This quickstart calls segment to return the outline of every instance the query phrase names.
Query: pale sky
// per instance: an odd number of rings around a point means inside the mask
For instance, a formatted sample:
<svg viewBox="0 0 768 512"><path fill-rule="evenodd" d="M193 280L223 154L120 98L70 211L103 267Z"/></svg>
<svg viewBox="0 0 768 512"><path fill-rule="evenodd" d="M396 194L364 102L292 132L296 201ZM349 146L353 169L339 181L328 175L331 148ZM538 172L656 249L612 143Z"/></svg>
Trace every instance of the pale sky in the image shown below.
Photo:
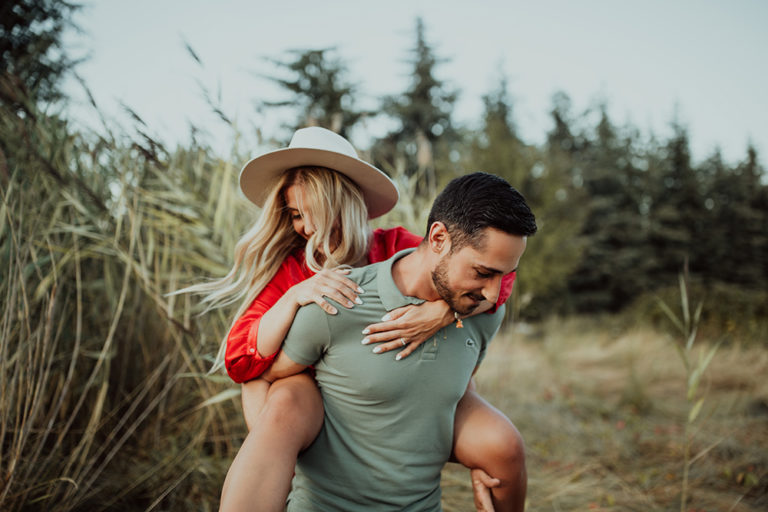
<svg viewBox="0 0 768 512"><path fill-rule="evenodd" d="M437 68L436 76L461 91L453 120L469 126L478 126L482 110L481 96L497 88L502 73L508 77L515 122L524 141L539 144L551 126L549 115L552 94L560 89L570 95L576 114L604 99L615 124L631 123L643 132L666 138L675 113L688 128L696 162L710 155L717 144L728 162L743 160L749 140L758 149L761 162L768 162L768 65L768 2L760 0L650 0L638 1L598 0L486 1L416 0L358 1L132 0L94 0L75 18L85 34L70 38L74 55L89 53L90 59L78 68L104 113L118 121L125 120L118 102L129 105L148 123L150 133L171 145L188 142L190 122L207 129L212 145L225 157L230 150L234 134L213 116L201 95L199 82L221 96L223 110L235 119L242 133L241 150L255 144L252 134L255 127L270 135L277 134L276 119L256 112L254 101L284 99L274 84L256 75L276 72L263 58L287 59L286 50L335 47L349 69L348 79L358 84L358 105L375 107L380 96L404 92L409 84L409 52L415 45L415 18L424 18L427 39L439 57L449 59ZM370 135L379 135L384 126L372 123L352 133L353 142L364 149ZM94 122L83 101L78 101L73 112L85 122ZM183 42L188 41L203 61L203 69L188 55ZM69 89L76 98L82 98L74 81Z"/></svg>

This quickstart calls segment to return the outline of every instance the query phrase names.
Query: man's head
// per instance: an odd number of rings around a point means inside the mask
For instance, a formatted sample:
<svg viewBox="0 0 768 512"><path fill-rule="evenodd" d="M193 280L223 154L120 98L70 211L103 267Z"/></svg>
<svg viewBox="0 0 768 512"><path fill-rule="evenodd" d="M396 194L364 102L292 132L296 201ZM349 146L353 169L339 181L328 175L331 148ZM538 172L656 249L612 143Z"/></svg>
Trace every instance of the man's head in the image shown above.
<svg viewBox="0 0 768 512"><path fill-rule="evenodd" d="M437 260L432 271L432 279L436 292L459 314L470 314L484 299L494 304L498 297L502 276L515 270L525 249L527 237L536 232L535 218L522 195L501 178L485 173L476 173L453 179L434 201L429 217L426 242Z"/></svg>

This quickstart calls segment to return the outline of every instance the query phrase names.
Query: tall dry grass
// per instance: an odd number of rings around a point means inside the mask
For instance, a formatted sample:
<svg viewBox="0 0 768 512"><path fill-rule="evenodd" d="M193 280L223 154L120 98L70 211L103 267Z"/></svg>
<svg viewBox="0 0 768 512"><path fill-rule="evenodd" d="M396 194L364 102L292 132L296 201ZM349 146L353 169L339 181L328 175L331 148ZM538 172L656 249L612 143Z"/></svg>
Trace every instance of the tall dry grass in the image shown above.
<svg viewBox="0 0 768 512"><path fill-rule="evenodd" d="M237 402L225 399L230 385L225 377L206 375L229 320L224 312L196 318L190 297L166 297L167 293L205 276L220 275L227 264L227 251L250 213L231 196L236 173L231 164L213 159L202 147L168 153L148 138L86 138L71 133L65 122L39 112L21 117L3 111L0 127L4 148L0 214L0 262L2 266L0 326L0 510L214 510L223 475L243 430Z"/></svg>

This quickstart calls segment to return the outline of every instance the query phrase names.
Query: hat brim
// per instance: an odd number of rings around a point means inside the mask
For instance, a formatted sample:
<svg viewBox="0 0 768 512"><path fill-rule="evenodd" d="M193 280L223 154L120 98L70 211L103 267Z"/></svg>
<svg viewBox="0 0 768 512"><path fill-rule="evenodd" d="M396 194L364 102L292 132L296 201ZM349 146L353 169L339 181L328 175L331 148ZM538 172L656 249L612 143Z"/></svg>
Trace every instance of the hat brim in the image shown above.
<svg viewBox="0 0 768 512"><path fill-rule="evenodd" d="M265 154L248 161L241 170L239 179L241 189L246 197L261 208L283 173L289 169L302 166L316 166L325 167L341 173L356 183L361 190L368 210L368 217L372 219L383 215L392 209L397 202L399 197L395 184L387 175L375 167L361 160L337 152L308 148L283 148Z"/></svg>

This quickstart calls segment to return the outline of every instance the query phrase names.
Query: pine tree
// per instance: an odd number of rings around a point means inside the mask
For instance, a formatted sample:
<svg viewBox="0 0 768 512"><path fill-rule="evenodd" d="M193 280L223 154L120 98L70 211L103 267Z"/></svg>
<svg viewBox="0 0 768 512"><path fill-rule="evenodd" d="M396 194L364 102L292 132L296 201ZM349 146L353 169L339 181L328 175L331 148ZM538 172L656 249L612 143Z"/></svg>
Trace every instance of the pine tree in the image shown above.
<svg viewBox="0 0 768 512"><path fill-rule="evenodd" d="M710 179L705 205L707 212L705 231L707 235L702 241L706 246L705 259L700 270L708 279L732 283L742 286L763 288L766 284L764 270L766 241L768 234L765 229L766 211L760 203L765 187L762 183L763 170L758 164L756 151L750 146L745 161L733 168L724 164L718 151L702 165L703 170Z"/></svg>
<svg viewBox="0 0 768 512"><path fill-rule="evenodd" d="M652 250L651 261L652 274L659 285L674 283L683 265L688 263L692 273L701 273L705 264L702 247L699 243L705 235L704 222L706 215L701 182L691 163L688 134L684 127L676 122L673 124L674 134L664 147L658 168L652 169L652 200L649 214L650 224L649 243Z"/></svg>
<svg viewBox="0 0 768 512"><path fill-rule="evenodd" d="M436 57L432 48L426 39L423 21L419 17L416 24L416 44L413 52L411 85L404 94L385 98L381 109L383 113L396 121L400 125L375 144L373 154L375 161L385 169L392 169L394 174L403 173L407 176L416 176L418 193L432 197L437 191L436 161L441 161L443 167L450 165L449 152L452 144L460 140L451 120L452 109L458 94L448 90L445 84L435 76L435 67L442 61Z"/></svg>
<svg viewBox="0 0 768 512"><path fill-rule="evenodd" d="M645 252L647 229L641 211L644 200L645 176L635 163L642 160L637 151L636 132L630 128L622 138L608 117L606 106L602 105L600 109L600 119L593 139L581 149L580 173L587 196L587 219L582 232L585 250L581 265L569 281L570 288L578 297L577 308L582 311L617 311L626 305L645 288L647 263Z"/></svg>
<svg viewBox="0 0 768 512"><path fill-rule="evenodd" d="M265 107L298 107L300 111L298 121L290 126L291 130L307 126L322 126L346 137L353 126L369 113L354 109L356 86L347 80L347 67L335 53L335 49L309 49L289 52L295 57L287 61L273 60L274 64L288 72L289 78L283 78L272 76L266 77L278 84L292 95L284 101L264 102Z"/></svg>
<svg viewBox="0 0 768 512"><path fill-rule="evenodd" d="M63 48L62 37L65 31L75 28L71 16L80 6L61 0L5 0L0 7L0 102L7 108L12 109L19 114L31 115L33 109L29 103L50 102L62 99L61 80L78 62L67 55Z"/></svg>

